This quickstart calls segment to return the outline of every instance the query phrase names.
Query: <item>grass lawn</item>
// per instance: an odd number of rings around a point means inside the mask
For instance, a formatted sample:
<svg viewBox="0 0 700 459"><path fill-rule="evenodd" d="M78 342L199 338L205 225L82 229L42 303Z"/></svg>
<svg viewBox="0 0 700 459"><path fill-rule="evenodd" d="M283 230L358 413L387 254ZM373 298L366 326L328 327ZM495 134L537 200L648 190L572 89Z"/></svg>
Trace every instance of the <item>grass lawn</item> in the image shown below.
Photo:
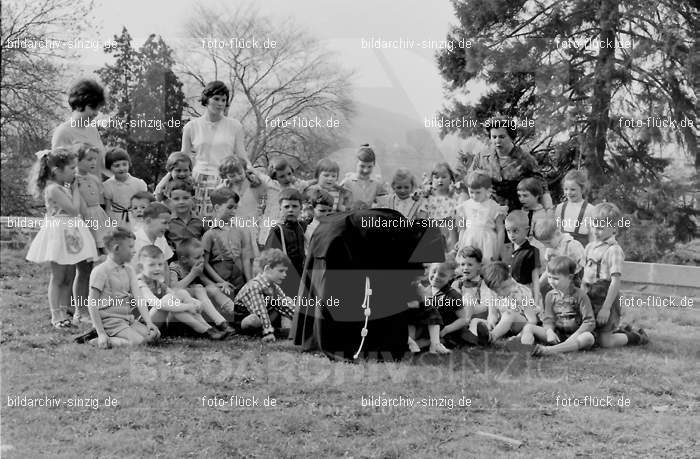
<svg viewBox="0 0 700 459"><path fill-rule="evenodd" d="M652 343L644 347L596 351L544 359L493 350L468 349L445 357L421 356L399 364L368 363L355 365L332 363L322 356L300 353L287 341L262 346L258 340L240 337L224 342L168 338L155 347L102 350L72 343L71 334L52 330L46 296L49 269L24 262L21 252L3 250L0 279L2 332L1 437L2 457L504 457L571 457L576 456L697 457L700 452L698 437L700 430L700 313L697 308L626 309L625 320L647 328ZM414 407L362 407L363 398L380 396L413 400ZM611 398L613 407L561 407L563 399L588 397ZM57 399L58 406L9 406L24 398ZM258 407L231 406L231 396L259 403ZM522 443L510 442L481 433L501 435Z"/></svg>

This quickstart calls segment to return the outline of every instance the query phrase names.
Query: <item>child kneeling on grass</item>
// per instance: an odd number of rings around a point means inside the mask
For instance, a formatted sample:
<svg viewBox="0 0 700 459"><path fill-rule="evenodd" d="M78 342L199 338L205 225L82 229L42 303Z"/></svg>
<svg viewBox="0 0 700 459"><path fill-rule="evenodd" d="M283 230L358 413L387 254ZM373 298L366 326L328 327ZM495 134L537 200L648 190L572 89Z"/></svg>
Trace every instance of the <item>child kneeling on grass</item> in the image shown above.
<svg viewBox="0 0 700 459"><path fill-rule="evenodd" d="M246 283L235 297L235 303L246 308L250 314L241 321L241 330L249 332L255 332L262 329L262 342L270 342L275 341L274 329L270 313L292 319L294 312L294 302L292 298L287 297L280 286L286 277L290 261L283 251L278 249L266 249L260 255L256 261L262 270L262 272Z"/></svg>
<svg viewBox="0 0 700 459"><path fill-rule="evenodd" d="M162 327L170 320L174 320L186 325L202 336L214 340L221 340L228 336L228 332L218 330L208 324L201 314L201 303L189 295L186 290L181 289L176 292L167 286L165 282L167 270L167 266L162 252L156 245L150 245L142 248L139 253L138 264L141 270L138 280L141 295L150 309L150 321Z"/></svg>
<svg viewBox="0 0 700 459"><path fill-rule="evenodd" d="M582 290L574 285L574 278L578 264L567 256L555 256L547 263L547 277L552 289L546 294L543 325L539 326L529 323L524 326L521 338L521 344L533 345L536 338L541 341L546 341L550 346L535 345L531 354L538 355L571 352L587 349L594 345L594 337L592 333L595 328L595 319L589 298Z"/></svg>
<svg viewBox="0 0 700 459"><path fill-rule="evenodd" d="M92 270L89 281L90 289L88 302L90 315L98 337L89 341L103 348L124 345L136 345L153 342L161 336L159 330L152 322L145 304L139 300L141 296L135 271L129 264L133 256L135 237L133 233L122 228L118 228L104 238L105 249L109 252L107 259ZM131 313L134 302L146 325L137 321Z"/></svg>

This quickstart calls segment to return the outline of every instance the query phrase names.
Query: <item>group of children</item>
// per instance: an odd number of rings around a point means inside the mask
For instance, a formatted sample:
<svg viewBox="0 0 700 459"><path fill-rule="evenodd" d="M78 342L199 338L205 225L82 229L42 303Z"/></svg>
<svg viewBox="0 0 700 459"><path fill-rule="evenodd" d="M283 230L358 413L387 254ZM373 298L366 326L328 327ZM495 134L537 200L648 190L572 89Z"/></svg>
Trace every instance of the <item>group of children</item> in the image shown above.
<svg viewBox="0 0 700 459"><path fill-rule="evenodd" d="M191 156L181 152L172 153L166 162L166 173L151 195L145 182L129 174L131 160L125 149L107 148L104 165L113 175L103 183L94 173L99 152L87 143L40 152L31 178L34 192L45 199L47 214L45 223L29 249L27 260L50 263L49 302L54 328L68 328L89 320L95 329L80 338L104 346L152 342L177 322L206 338L220 340L238 332L261 333L263 341L272 341L290 327L294 301L312 235L327 214L376 207L395 209L408 219L432 219L440 228L445 239L446 261L429 265L425 277L415 281L416 299L410 303L409 350L417 353L425 346L433 353L448 353L452 347L469 344L486 346L515 334L515 341L533 346L534 354L582 350L597 344L607 347L646 343L644 330L620 326L619 290L624 253L615 240L616 228L601 222L619 222L621 214L613 204L589 205L583 198L588 182L580 171L569 171L564 180L565 201L553 209L545 209L540 202L544 191L538 179L522 179L517 188L522 208L509 213L491 197L492 180L485 172L473 171L459 181L448 164L439 162L422 185L408 169L397 169L388 188L373 172L377 156L368 144L358 150L356 171L340 179L339 165L328 158L318 161L313 180L299 180L287 160L274 161L266 172L251 168L245 160L232 155L220 164L220 185L202 199L193 180ZM75 306L73 320L66 315L69 305Z"/></svg>

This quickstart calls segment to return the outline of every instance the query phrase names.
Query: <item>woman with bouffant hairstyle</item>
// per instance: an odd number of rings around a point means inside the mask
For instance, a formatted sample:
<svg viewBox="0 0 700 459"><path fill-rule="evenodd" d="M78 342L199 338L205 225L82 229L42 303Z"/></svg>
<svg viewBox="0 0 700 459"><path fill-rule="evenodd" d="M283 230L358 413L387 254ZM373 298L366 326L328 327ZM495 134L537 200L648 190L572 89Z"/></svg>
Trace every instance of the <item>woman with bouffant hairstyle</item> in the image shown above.
<svg viewBox="0 0 700 459"><path fill-rule="evenodd" d="M104 106L106 102L104 90L100 84L90 79L80 79L69 89L68 101L71 111L69 119L57 126L53 134L51 144L52 150L61 147L72 148L77 143L85 143L97 149L98 156L95 168L90 172L102 180L113 175L104 165L105 159L105 147L98 132L97 128L93 123L99 112L100 107Z"/></svg>
<svg viewBox="0 0 700 459"><path fill-rule="evenodd" d="M213 81L206 84L202 92L200 101L205 110L203 116L191 120L184 126L181 151L189 155L192 159L193 166L192 175L195 185L195 213L206 217L206 205L209 201L209 193L220 184L219 167L226 158L237 156L249 165L244 145L244 132L240 122L226 116L227 109L230 103L231 95L227 86L222 81Z"/></svg>

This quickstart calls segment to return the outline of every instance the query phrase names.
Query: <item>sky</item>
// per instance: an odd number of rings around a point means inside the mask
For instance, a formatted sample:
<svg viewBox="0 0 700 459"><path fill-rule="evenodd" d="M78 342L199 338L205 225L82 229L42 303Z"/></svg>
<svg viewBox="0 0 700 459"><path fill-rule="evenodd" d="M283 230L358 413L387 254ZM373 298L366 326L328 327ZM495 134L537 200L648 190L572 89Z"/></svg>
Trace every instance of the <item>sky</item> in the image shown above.
<svg viewBox="0 0 700 459"><path fill-rule="evenodd" d="M368 0L346 1L311 0L265 0L252 3L262 16L281 23L291 22L320 42L323 47L335 54L335 59L343 68L354 72L352 83L356 114L344 128L343 134L354 146L366 143L388 145L392 151L385 154L392 163L379 162L378 166L388 168L401 164L419 174L430 168L432 163L442 161L455 162L458 150L463 149L465 141L453 135L440 140L439 128L425 124L445 106L445 95L435 56L438 48L447 46L446 37L450 27L458 24L450 1L400 0ZM121 33L122 27L126 25L135 46L140 46L152 32L161 36L175 50L187 37L184 24L195 14L198 3L205 7L231 9L252 4L244 0L224 2L217 0L132 0L112 1L98 0L93 11L96 20L89 27L102 43ZM415 129L425 129L432 139L431 154L419 152L405 165L402 151L412 143L409 137ZM82 53L81 70L75 77L94 76L93 71L109 62L110 57L100 50L87 50ZM459 96L464 101L476 100L481 90L477 85L471 94ZM185 85L186 97L194 97L196 87ZM481 144L470 139L466 148Z"/></svg>
<svg viewBox="0 0 700 459"><path fill-rule="evenodd" d="M438 73L434 57L435 49L444 43L449 26L456 23L451 4L447 1L430 2L420 0L398 1L378 0L340 1L306 0L267 0L254 3L261 14L284 20L289 18L321 41L325 47L337 53L337 59L344 67L355 70L354 85L359 88L401 87L418 117L433 115L443 104L442 80ZM97 20L94 28L103 42L121 31L122 26L126 26L137 45L141 44L151 32L161 35L167 43L173 43L183 36L184 24L198 2L192 1L155 0L151 1L136 0L108 1L98 1L93 12ZM110 58L101 52L85 51L82 63L87 69L103 65ZM398 44L405 49L363 49L362 44L373 40L406 40ZM237 0L233 2L207 1L199 2L205 6L238 6L246 3ZM414 41L413 49L407 49L410 40ZM362 99L362 91L357 95Z"/></svg>

